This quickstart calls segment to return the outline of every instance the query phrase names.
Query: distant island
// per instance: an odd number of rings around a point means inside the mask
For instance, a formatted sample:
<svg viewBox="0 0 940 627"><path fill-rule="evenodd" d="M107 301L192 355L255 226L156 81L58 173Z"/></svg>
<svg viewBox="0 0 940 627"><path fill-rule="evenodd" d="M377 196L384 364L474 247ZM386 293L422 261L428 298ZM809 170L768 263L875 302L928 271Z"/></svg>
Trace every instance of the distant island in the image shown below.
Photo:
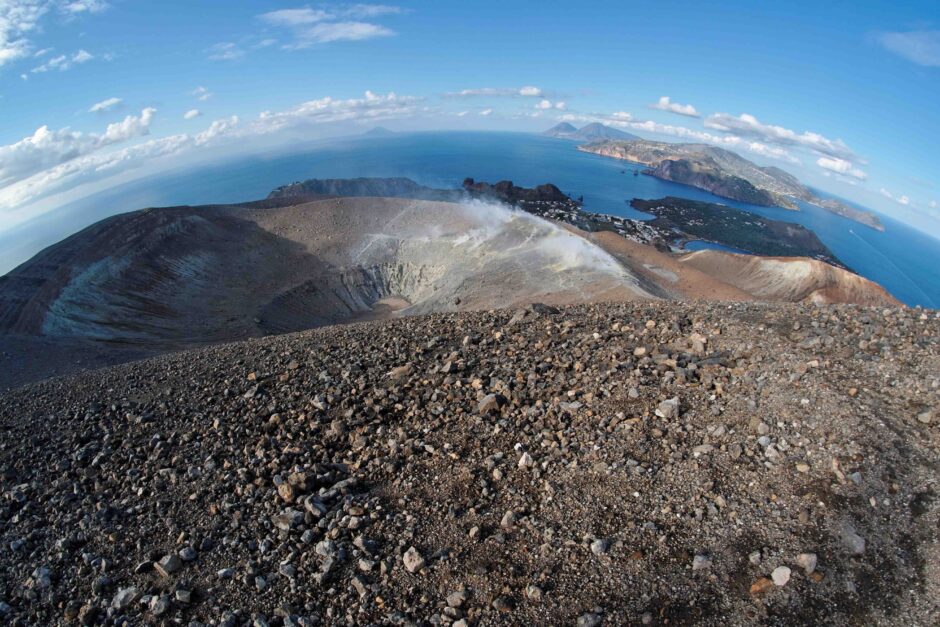
<svg viewBox="0 0 940 627"><path fill-rule="evenodd" d="M436 189L421 185L408 178L402 177L373 178L360 177L345 179L311 179L295 182L276 188L268 195L268 199L317 199L325 197L390 197L442 201L457 201L463 196L459 190Z"/></svg>
<svg viewBox="0 0 940 627"><path fill-rule="evenodd" d="M583 126L579 129L567 122L562 122L542 133L544 136L588 142L591 142L608 139L613 140L634 140L641 139L637 136L599 123L591 123Z"/></svg>
<svg viewBox="0 0 940 627"><path fill-rule="evenodd" d="M582 151L650 166L644 174L699 188L723 197L760 206L776 206L798 211L796 200L801 200L880 231L885 229L875 214L857 209L837 200L820 197L790 174L776 167L761 167L731 151L705 144L660 142L640 139L620 140L605 139L578 146Z"/></svg>
<svg viewBox="0 0 940 627"><path fill-rule="evenodd" d="M397 135L398 133L384 127L378 126L380 127L375 127L361 134L365 137L387 137Z"/></svg>

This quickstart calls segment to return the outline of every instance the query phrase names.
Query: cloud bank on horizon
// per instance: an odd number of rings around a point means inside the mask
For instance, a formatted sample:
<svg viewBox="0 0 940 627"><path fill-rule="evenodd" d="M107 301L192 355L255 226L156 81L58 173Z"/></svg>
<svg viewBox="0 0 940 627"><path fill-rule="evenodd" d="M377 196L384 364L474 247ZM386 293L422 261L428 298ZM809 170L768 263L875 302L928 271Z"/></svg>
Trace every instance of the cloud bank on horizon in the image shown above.
<svg viewBox="0 0 940 627"><path fill-rule="evenodd" d="M81 193L83 186L116 177L141 176L202 153L248 151L254 146L334 135L371 124L398 120L405 130L445 128L541 130L553 122L602 123L653 138L707 143L743 153L763 164L782 166L802 178L884 212L897 207L898 217L917 217L919 226L940 234L937 181L889 173L877 151L859 151L838 135L772 122L750 112L727 113L734 95L690 88L676 95L625 92L598 97L596 87L584 88L509 69L491 81L457 76L416 83L413 76L442 76L430 57L416 61L408 51L416 35L433 32L408 29L422 14L419 8L377 4L312 4L243 13L217 40L194 37L192 70L174 95L114 80L106 93L90 94L78 111L38 122L0 138L0 231L37 216L39 200ZM44 80L46 89L78 72L106 72L123 62L129 72L143 61L106 37L85 37L84 29L98 28L108 34L108 15L128 7L99 0L0 0L0 89L9 94L10 77L21 77L21 89ZM923 29L859 34L858 41L889 62L892 58L936 82L940 58L940 31ZM370 73L363 52L379 45L388 57L402 51L406 60L397 73ZM264 74L284 67L298 77L287 90L253 87L249 98L240 83L264 84ZM340 63L353 63L340 80L320 81L318 76ZM824 126L828 122L794 110L788 116ZM25 125L33 118L26 102L16 113ZM523 74L539 80L506 80L506 76ZM397 80L407 85L408 96L395 89ZM280 94L281 90L301 96L291 102ZM637 117L628 109L648 109L646 116ZM414 62L427 66L409 73ZM0 108L12 100L0 97ZM459 39L459 29L447 37ZM936 125L937 112L927 122ZM696 93L709 104L703 108ZM382 90L363 89L381 84Z"/></svg>

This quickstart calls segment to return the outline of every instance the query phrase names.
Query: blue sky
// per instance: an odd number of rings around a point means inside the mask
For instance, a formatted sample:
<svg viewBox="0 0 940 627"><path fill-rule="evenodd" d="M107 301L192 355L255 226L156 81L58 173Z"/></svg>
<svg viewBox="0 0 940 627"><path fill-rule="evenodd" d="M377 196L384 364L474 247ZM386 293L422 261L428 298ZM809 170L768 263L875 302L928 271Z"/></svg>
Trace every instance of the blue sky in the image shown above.
<svg viewBox="0 0 940 627"><path fill-rule="evenodd" d="M559 121L604 121L648 138L716 143L760 163L781 166L808 183L940 235L940 5L936 2L542 2L404 2L393 4L328 4L254 1L0 0L0 233L61 203L124 180L194 160L363 130L378 124L397 130L464 129L539 131Z"/></svg>

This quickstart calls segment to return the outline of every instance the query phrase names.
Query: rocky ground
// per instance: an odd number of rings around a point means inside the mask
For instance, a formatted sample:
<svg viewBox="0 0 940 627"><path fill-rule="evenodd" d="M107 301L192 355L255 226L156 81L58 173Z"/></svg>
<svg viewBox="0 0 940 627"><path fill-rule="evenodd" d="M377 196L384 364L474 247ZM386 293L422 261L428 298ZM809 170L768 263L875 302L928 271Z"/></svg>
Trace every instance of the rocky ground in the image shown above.
<svg viewBox="0 0 940 627"><path fill-rule="evenodd" d="M0 561L0 620L9 625L98 624L329 625L390 624L482 625L759 624L937 624L940 619L940 514L937 503L940 360L940 314L915 310L830 306L643 302L637 303L436 315L334 327L180 353L34 384L0 395Z"/></svg>

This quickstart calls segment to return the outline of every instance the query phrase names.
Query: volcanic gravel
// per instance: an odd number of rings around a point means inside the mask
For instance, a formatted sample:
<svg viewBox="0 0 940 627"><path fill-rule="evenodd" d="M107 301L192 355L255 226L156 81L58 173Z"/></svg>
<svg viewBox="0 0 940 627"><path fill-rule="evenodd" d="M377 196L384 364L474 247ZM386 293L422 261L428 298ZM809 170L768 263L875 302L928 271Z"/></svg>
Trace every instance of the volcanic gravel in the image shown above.
<svg viewBox="0 0 940 627"><path fill-rule="evenodd" d="M632 303L437 315L333 327L185 352L33 384L0 395L0 561L0 620L6 624L354 625L369 624L495 625L752 624L938 624L940 620L940 514L937 503L940 377L940 314L916 309L837 306L686 303Z"/></svg>

